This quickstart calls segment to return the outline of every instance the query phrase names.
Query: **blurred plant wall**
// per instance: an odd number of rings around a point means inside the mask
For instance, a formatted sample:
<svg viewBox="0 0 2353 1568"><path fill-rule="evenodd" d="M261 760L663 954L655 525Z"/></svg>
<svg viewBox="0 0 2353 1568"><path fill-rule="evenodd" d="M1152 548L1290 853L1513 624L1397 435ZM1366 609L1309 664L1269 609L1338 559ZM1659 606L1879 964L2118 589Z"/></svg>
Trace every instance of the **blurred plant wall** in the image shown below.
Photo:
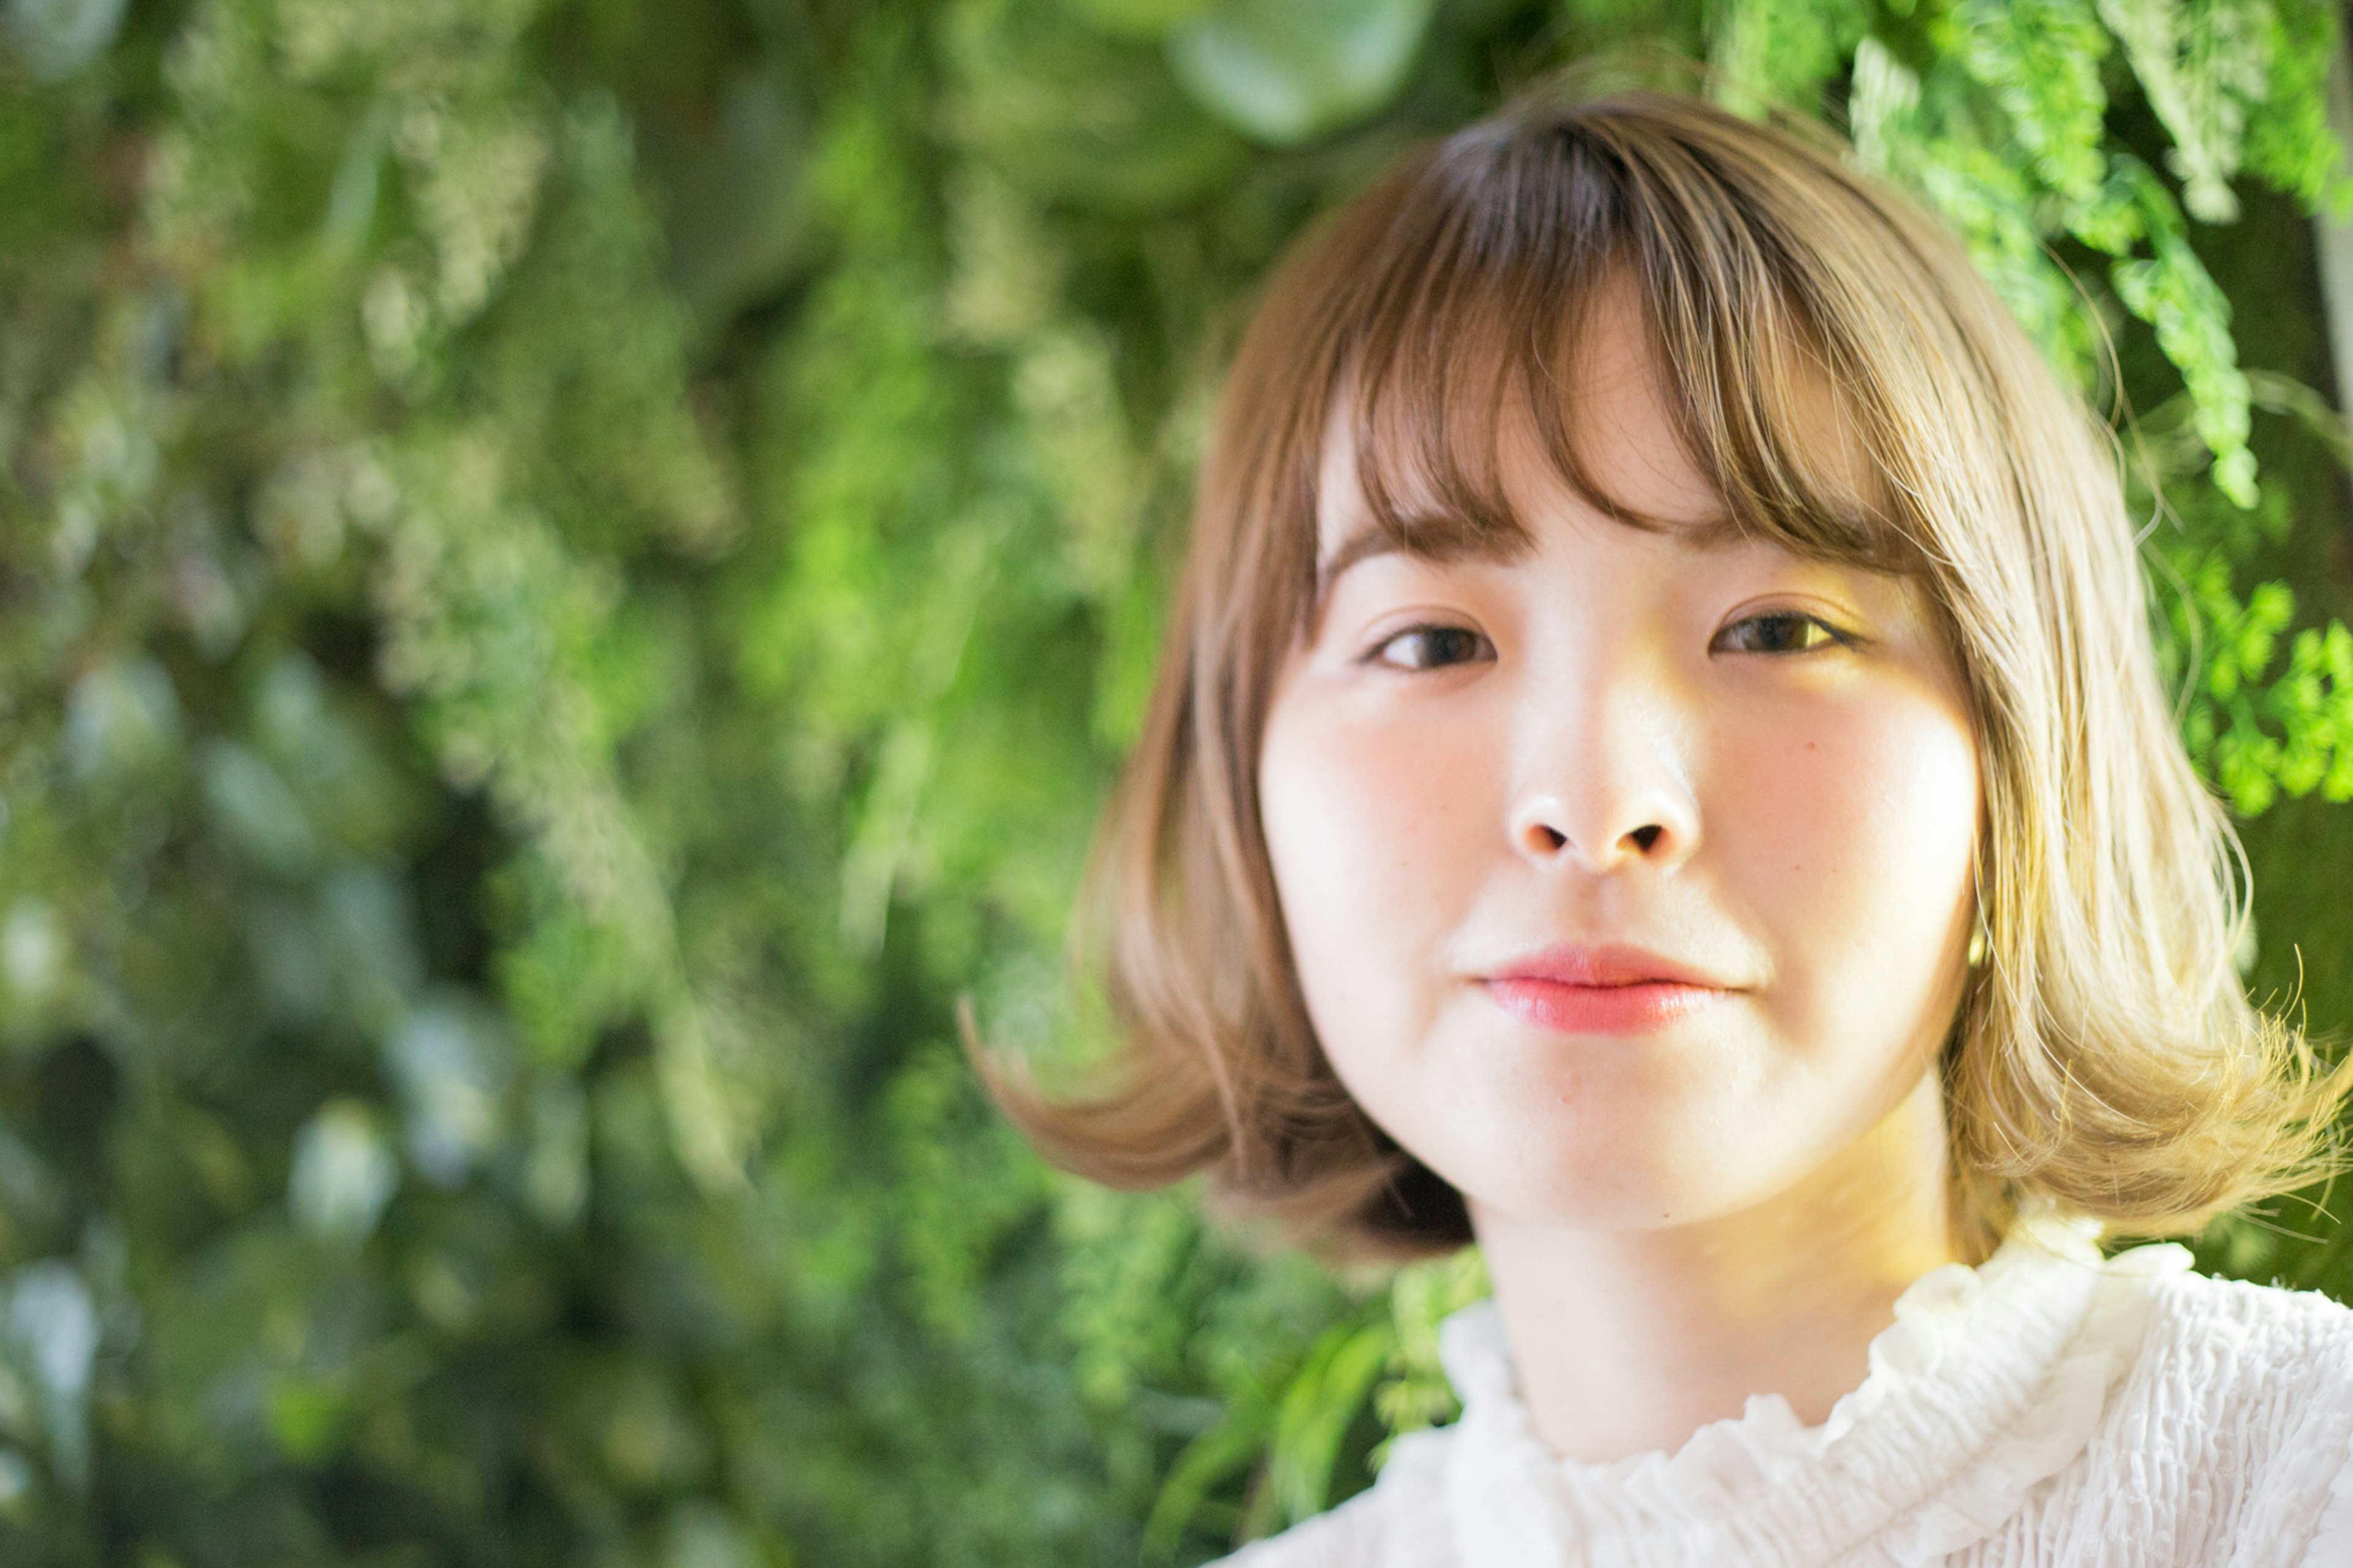
<svg viewBox="0 0 2353 1568"><path fill-rule="evenodd" d="M2307 220L2348 189L2323 115L2335 12L2312 0L0 0L0 1558L24 1564L809 1565L1198 1562L1364 1485L1387 1435L1449 1415L1430 1326L1482 1289L1476 1259L1346 1279L1204 1230L1190 1193L1120 1199L1049 1175L987 1112L953 1042L959 993L1002 1043L1082 1058L1095 1043L1059 968L1065 912L1097 802L1137 722L1220 356L1286 238L1415 138L1457 126L1546 67L1630 39L1709 63L1736 108L1795 103L1850 126L1859 159L1942 208L2058 363L2122 419L2186 737L2245 824L2259 878L2251 985L2332 1028L2353 1019L2343 879L2353 868L2353 534ZM2333 1223L2295 1210L2205 1238L2210 1267L2353 1289Z"/></svg>

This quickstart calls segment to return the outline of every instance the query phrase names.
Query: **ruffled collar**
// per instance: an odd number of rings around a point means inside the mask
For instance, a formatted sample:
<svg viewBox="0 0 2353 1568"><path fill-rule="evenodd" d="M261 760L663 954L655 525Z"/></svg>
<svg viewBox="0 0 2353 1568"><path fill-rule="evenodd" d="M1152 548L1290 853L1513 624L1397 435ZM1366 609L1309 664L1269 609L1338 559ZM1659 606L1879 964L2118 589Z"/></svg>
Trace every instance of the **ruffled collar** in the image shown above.
<svg viewBox="0 0 2353 1568"><path fill-rule="evenodd" d="M2187 1269L2191 1257L2179 1245L2143 1247L2103 1261L2089 1226L2046 1221L2022 1226L1982 1266L1945 1265L1916 1280L1894 1303L1894 1321L1870 1344L1867 1377L1818 1426L1804 1426L1780 1394L1751 1396L1742 1415L1704 1426L1675 1453L1651 1452L1606 1465L1560 1461L1543 1445L1516 1391L1500 1319L1490 1301L1458 1311L1440 1326L1440 1359L1466 1408L1447 1457L1447 1500L1460 1562L1527 1568L1647 1568L1736 1563L1760 1568L1931 1563L1998 1531L2036 1484L2069 1466L2089 1443L2112 1389L2138 1353L2154 1278Z"/></svg>

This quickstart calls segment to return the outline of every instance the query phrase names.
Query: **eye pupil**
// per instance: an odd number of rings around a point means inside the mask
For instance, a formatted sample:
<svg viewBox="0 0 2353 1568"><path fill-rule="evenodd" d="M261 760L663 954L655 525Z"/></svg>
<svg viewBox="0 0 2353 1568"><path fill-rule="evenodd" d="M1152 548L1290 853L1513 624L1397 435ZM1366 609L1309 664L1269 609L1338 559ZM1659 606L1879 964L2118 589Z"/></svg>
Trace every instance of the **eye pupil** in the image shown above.
<svg viewBox="0 0 2353 1568"><path fill-rule="evenodd" d="M1810 616L1788 614L1754 616L1746 626L1762 629L1751 635L1751 644L1767 652L1805 651L1829 637L1828 629Z"/></svg>
<svg viewBox="0 0 2353 1568"><path fill-rule="evenodd" d="M1476 635L1461 627L1434 627L1424 629L1417 635L1422 647L1422 656L1417 662L1423 666L1457 662L1475 658L1478 650Z"/></svg>
<svg viewBox="0 0 2353 1568"><path fill-rule="evenodd" d="M1408 668L1434 668L1441 664L1454 664L1478 657L1478 634L1464 626L1409 626L1384 644L1384 650L1393 656L1393 662Z"/></svg>

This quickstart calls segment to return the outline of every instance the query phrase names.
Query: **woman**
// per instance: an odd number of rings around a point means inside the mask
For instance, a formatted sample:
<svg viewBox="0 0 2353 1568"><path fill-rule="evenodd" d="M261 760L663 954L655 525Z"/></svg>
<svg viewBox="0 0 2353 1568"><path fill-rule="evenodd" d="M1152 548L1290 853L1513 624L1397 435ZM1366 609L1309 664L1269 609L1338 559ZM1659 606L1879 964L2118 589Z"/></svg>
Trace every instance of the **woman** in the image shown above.
<svg viewBox="0 0 2353 1568"><path fill-rule="evenodd" d="M2233 832L2184 754L2156 670L2134 535L2103 437L1942 230L1811 142L1675 97L1639 94L1576 104L1531 100L1409 160L1304 242L1274 279L1238 355L1205 468L1190 557L1147 728L1111 809L1095 870L1125 1052L1099 1096L1057 1104L999 1078L1007 1108L1051 1158L1105 1182L1151 1185L1206 1169L1222 1192L1342 1249L1412 1257L1479 1243L1495 1295L1445 1325L1462 1421L1400 1442L1370 1491L1234 1561L1256 1568L1329 1564L2353 1563L2353 1313L2319 1297L2198 1278L2176 1245L2100 1256L2100 1230L2164 1235L2307 1178L2345 1075L2322 1075L2299 1033L2249 1006L2231 960L2245 926Z"/></svg>

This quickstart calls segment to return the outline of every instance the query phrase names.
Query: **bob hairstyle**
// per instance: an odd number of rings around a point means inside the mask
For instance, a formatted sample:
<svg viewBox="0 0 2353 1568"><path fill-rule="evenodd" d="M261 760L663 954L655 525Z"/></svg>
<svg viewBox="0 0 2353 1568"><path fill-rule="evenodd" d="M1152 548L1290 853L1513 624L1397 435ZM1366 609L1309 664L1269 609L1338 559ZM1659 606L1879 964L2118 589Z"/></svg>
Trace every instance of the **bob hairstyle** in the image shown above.
<svg viewBox="0 0 2353 1568"><path fill-rule="evenodd" d="M1351 420L1360 479L1377 527L1403 548L1434 555L1529 536L1504 501L1493 431L1504 398L1525 398L1564 482L1628 527L1664 526L1597 492L1576 449L1571 363L1584 310L1608 278L1630 277L1677 436L1741 530L1800 554L1913 576L1927 588L1966 687L1984 787L1976 871L1987 961L1972 970L1941 1057L1955 1247L1981 1260L2029 1203L2092 1216L2136 1235L2172 1233L2314 1177L2347 1072L2324 1072L2302 1032L2249 1003L2233 963L2250 920L2245 856L2223 808L2193 772L2154 660L2147 590L2107 427L2059 381L1948 233L1901 197L1849 170L1831 139L1746 121L1694 99L1643 90L1575 101L1556 89L1412 154L1298 243L1271 280L1232 362L1200 477L1189 552L1144 730L1100 825L1075 936L1124 1038L1088 1091L1057 1100L1016 1068L978 1058L998 1103L1050 1160L1114 1187L1157 1186L1204 1170L1225 1200L1341 1255L1416 1257L1472 1240L1461 1196L1375 1126L1338 1081L1314 1036L1293 965L1258 812L1256 769L1274 680L1316 601L1317 465L1333 419ZM1824 390L1877 484L1862 497L1799 434L1820 425Z"/></svg>

